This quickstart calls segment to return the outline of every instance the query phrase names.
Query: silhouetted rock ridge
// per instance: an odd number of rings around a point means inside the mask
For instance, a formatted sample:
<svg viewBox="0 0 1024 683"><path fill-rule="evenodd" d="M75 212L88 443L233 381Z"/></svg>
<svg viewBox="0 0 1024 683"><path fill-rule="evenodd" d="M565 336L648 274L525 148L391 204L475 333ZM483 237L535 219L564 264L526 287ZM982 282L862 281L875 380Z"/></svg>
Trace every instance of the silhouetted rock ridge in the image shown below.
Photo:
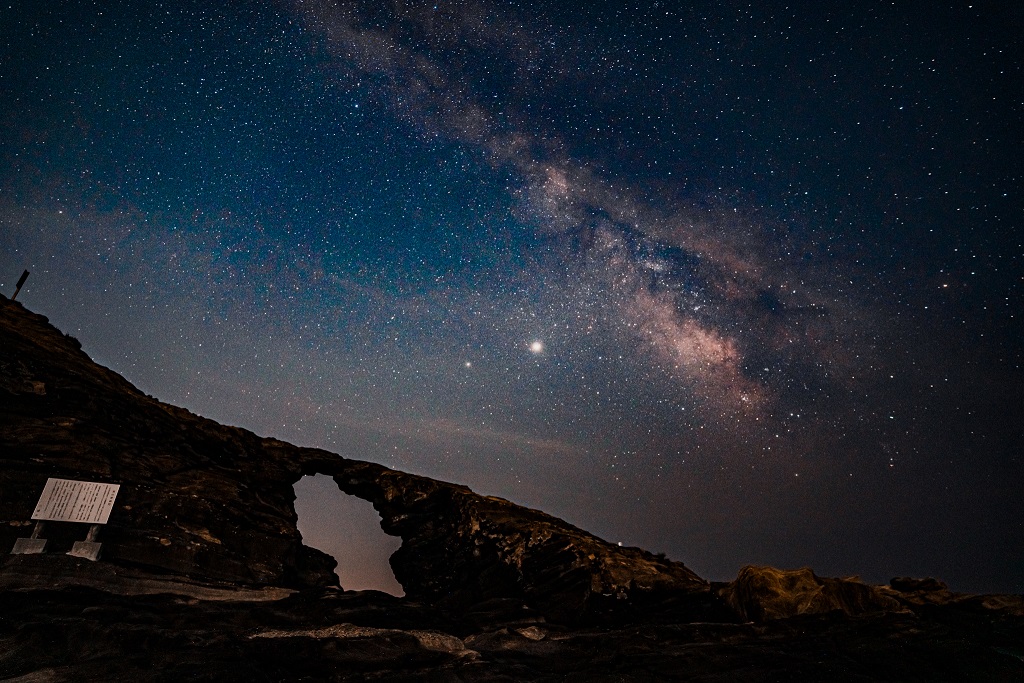
<svg viewBox="0 0 1024 683"><path fill-rule="evenodd" d="M497 498L477 495L468 488L258 436L243 429L225 426L149 397L114 372L93 363L76 341L17 303L0 299L0 510L0 543L9 546L27 530L24 526L47 477L120 483L120 494L103 535L105 563L213 586L302 589L335 585L334 559L303 545L296 527L293 485L301 476L318 473L332 476L342 491L370 501L381 515L384 532L401 537L403 544L390 560L395 574L410 598L468 611L480 603L506 600L523 604L552 619L571 621L584 616L612 615L671 601L702 617L721 616L722 605L705 581L683 565L638 549L615 546L552 516Z"/></svg>

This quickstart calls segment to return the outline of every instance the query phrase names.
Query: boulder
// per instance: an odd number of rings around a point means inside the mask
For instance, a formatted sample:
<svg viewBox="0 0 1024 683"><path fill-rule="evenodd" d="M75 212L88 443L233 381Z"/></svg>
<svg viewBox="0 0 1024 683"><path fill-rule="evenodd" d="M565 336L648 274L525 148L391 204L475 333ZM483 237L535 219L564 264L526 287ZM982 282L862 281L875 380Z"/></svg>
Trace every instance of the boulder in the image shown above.
<svg viewBox="0 0 1024 683"><path fill-rule="evenodd" d="M785 570L764 566L744 566L734 581L723 586L718 591L730 607L745 619L760 622L809 614L820 614L838 612L849 615L888 611L903 611L902 604L874 587L862 583L854 578L820 578L809 568Z"/></svg>

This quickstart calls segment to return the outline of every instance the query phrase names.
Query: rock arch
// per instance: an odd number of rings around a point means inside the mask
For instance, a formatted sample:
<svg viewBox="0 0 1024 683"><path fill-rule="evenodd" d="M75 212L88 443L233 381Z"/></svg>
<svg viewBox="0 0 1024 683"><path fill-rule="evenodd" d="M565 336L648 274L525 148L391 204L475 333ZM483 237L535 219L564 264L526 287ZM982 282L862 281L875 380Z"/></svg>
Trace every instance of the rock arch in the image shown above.
<svg viewBox="0 0 1024 683"><path fill-rule="evenodd" d="M294 508L294 485L303 475L330 475L341 491L370 502L379 514L383 531L403 541L390 560L396 577L410 599L470 612L485 605L535 610L551 620L570 621L589 615L628 614L630 610L671 605L699 619L720 608L708 583L684 566L639 549L617 547L550 515L497 498L475 494L467 487L396 471L374 463L347 459L326 451L299 447L211 421L146 395L117 374L94 363L73 339L53 328L46 319L0 296L0 364L18 368L18 381L0 386L0 508L9 523L0 525L0 543L11 547L21 528L9 522L28 519L47 477L121 483L121 493L103 533L104 565L113 573L127 569L226 590L271 588L314 589L337 584L332 558L303 545Z"/></svg>
<svg viewBox="0 0 1024 683"><path fill-rule="evenodd" d="M400 547L400 539L383 534L379 516L368 502L342 492L330 476L303 476L294 487L296 493L295 508L304 545L315 548L332 556L338 563L335 569L342 587L348 590L377 590L397 596L404 596L404 591L395 578L389 563L390 556Z"/></svg>
<svg viewBox="0 0 1024 683"><path fill-rule="evenodd" d="M486 603L492 606L535 610L556 621L572 621L585 615L615 614L674 601L680 608L702 612L718 611L718 601L710 596L710 585L685 566L640 549L615 546L544 512L519 506L501 498L478 495L466 487L397 471L372 463L345 459L322 450L300 448L280 442L268 442L266 446L274 458L301 458L304 473L315 472L332 476L341 491L370 501L380 515L382 530L403 540L390 562L396 577L410 598L459 610L469 610Z"/></svg>

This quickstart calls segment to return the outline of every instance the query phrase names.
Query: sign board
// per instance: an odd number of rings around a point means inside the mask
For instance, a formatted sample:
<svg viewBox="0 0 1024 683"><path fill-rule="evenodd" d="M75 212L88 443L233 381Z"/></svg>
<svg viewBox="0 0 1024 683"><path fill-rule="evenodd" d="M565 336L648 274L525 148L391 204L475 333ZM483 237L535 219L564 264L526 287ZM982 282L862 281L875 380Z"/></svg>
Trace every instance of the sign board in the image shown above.
<svg viewBox="0 0 1024 683"><path fill-rule="evenodd" d="M33 520L77 522L93 524L106 524L119 490L119 484L98 483L49 478L32 515Z"/></svg>

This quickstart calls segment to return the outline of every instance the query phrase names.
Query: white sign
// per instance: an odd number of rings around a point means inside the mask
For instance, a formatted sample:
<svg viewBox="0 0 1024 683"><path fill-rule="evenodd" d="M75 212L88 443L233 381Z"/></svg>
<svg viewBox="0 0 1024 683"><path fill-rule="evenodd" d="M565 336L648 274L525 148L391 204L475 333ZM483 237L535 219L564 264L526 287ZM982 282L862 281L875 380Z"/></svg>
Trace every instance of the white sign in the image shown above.
<svg viewBox="0 0 1024 683"><path fill-rule="evenodd" d="M106 524L121 485L49 478L45 486L32 516L33 520L78 522L94 524Z"/></svg>

